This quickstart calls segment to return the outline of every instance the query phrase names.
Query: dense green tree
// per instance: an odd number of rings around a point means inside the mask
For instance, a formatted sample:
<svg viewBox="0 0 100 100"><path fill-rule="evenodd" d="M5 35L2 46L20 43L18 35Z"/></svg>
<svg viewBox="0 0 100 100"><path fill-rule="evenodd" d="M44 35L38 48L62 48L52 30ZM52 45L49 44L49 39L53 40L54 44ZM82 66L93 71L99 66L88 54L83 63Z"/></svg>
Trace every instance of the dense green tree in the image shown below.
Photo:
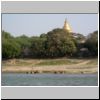
<svg viewBox="0 0 100 100"><path fill-rule="evenodd" d="M31 45L31 39L28 37L24 35L20 36L15 38L16 42L18 42L20 44L21 48L28 47L32 46Z"/></svg>
<svg viewBox="0 0 100 100"><path fill-rule="evenodd" d="M97 56L98 54L98 31L94 31L93 33L89 34L85 43L85 47L87 47L91 53L92 56Z"/></svg>
<svg viewBox="0 0 100 100"><path fill-rule="evenodd" d="M46 46L47 54L45 55L52 57L57 57L70 55L70 56L76 51L76 47L73 40L72 34L67 32L66 30L60 29L55 29L47 33L47 37Z"/></svg>
<svg viewBox="0 0 100 100"><path fill-rule="evenodd" d="M75 33L70 33L63 29L60 29L58 28L51 31L50 31L46 34L44 34L44 33L39 36L28 37L24 35L17 37L13 37L10 33L3 31L2 32L2 57L5 58L25 57L32 57L41 58L54 57L75 56L80 55L81 51L82 53L84 49L86 51L82 54L88 56L89 53L91 53L92 56L97 56L98 54L98 31L96 31L88 35L86 39L83 35ZM86 40L85 44L83 41L83 40ZM88 53L86 50L88 49L89 51Z"/></svg>
<svg viewBox="0 0 100 100"><path fill-rule="evenodd" d="M81 51L84 47L84 44L86 40L86 38L83 34L77 33L72 33L74 40L75 46L76 44L77 52L75 52L73 56L76 57L81 57L79 56L83 57L85 54L86 53L84 53ZM86 49L84 49L84 50L85 50ZM86 54L87 55L87 52Z"/></svg>
<svg viewBox="0 0 100 100"><path fill-rule="evenodd" d="M83 34L77 33L72 33L73 36L77 42L78 43L79 43L86 40L86 38Z"/></svg>
<svg viewBox="0 0 100 100"><path fill-rule="evenodd" d="M40 38L47 38L47 34L44 33L40 35Z"/></svg>
<svg viewBox="0 0 100 100"><path fill-rule="evenodd" d="M14 37L13 37L8 33L4 31L2 31L2 57L5 58L11 58L18 57L20 54L20 45L17 43L16 42L14 39Z"/></svg>
<svg viewBox="0 0 100 100"><path fill-rule="evenodd" d="M45 38L42 38L38 37L36 38L35 38L32 40L31 51L33 57L45 57L45 51L46 53L45 48Z"/></svg>
<svg viewBox="0 0 100 100"><path fill-rule="evenodd" d="M7 40L6 42L6 39L3 43L2 50L2 54L3 58L14 58L19 56L20 54L20 47L18 43L17 45L17 43L13 41L9 41Z"/></svg>
<svg viewBox="0 0 100 100"><path fill-rule="evenodd" d="M21 52L20 53L20 57L30 57L31 55L30 51L31 53L30 49L31 45L31 38L28 37L24 35L22 35L20 36L15 38L15 40L20 46Z"/></svg>
<svg viewBox="0 0 100 100"><path fill-rule="evenodd" d="M11 34L7 32L6 33L3 29L2 34L2 39L11 39L15 37L11 36Z"/></svg>

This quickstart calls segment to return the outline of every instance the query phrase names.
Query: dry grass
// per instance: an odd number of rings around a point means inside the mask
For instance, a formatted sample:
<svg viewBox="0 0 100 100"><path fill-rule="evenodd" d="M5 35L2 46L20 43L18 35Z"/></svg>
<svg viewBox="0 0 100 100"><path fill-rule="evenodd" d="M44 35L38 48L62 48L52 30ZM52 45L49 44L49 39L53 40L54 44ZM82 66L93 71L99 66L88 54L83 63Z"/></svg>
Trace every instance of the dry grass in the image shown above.
<svg viewBox="0 0 100 100"><path fill-rule="evenodd" d="M98 60L96 59L85 59L87 60L83 59L46 59L48 60L44 59L12 59L14 60L10 60L4 61L2 63L2 72L18 72L23 73L21 72L26 73L94 73L98 72Z"/></svg>

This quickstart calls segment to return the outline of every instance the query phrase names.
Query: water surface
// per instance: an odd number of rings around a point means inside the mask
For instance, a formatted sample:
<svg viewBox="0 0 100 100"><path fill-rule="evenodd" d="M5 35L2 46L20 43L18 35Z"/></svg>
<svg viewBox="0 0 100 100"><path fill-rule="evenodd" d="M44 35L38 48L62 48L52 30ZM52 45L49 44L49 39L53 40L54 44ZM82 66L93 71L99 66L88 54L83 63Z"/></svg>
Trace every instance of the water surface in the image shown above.
<svg viewBox="0 0 100 100"><path fill-rule="evenodd" d="M98 84L98 75L96 74L29 74L13 73L2 73L1 82L2 86L97 86Z"/></svg>

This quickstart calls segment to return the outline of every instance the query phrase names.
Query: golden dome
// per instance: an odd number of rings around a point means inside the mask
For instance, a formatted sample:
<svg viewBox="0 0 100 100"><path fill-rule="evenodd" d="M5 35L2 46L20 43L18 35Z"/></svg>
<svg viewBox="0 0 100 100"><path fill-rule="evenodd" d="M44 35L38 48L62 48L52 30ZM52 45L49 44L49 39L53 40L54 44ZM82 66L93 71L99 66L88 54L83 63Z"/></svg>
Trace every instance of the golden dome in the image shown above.
<svg viewBox="0 0 100 100"><path fill-rule="evenodd" d="M72 32L72 30L69 24L68 23L66 19L64 23L63 29L69 31L67 32Z"/></svg>

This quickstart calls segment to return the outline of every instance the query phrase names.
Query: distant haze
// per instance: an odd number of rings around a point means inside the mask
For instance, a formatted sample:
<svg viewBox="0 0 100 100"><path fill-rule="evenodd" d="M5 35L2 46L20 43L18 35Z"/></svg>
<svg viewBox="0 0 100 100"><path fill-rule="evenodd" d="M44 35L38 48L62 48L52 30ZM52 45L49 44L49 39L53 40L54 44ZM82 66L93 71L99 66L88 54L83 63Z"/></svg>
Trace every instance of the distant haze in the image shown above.
<svg viewBox="0 0 100 100"><path fill-rule="evenodd" d="M56 28L62 28L64 24L65 19L67 18L67 20L71 27L73 32L80 33L84 35L87 35L92 32L96 30L98 30L98 14L2 14L2 30L3 30L10 33L14 36L19 36L24 34L28 36L38 36L43 33L47 33L47 32L52 30Z"/></svg>

